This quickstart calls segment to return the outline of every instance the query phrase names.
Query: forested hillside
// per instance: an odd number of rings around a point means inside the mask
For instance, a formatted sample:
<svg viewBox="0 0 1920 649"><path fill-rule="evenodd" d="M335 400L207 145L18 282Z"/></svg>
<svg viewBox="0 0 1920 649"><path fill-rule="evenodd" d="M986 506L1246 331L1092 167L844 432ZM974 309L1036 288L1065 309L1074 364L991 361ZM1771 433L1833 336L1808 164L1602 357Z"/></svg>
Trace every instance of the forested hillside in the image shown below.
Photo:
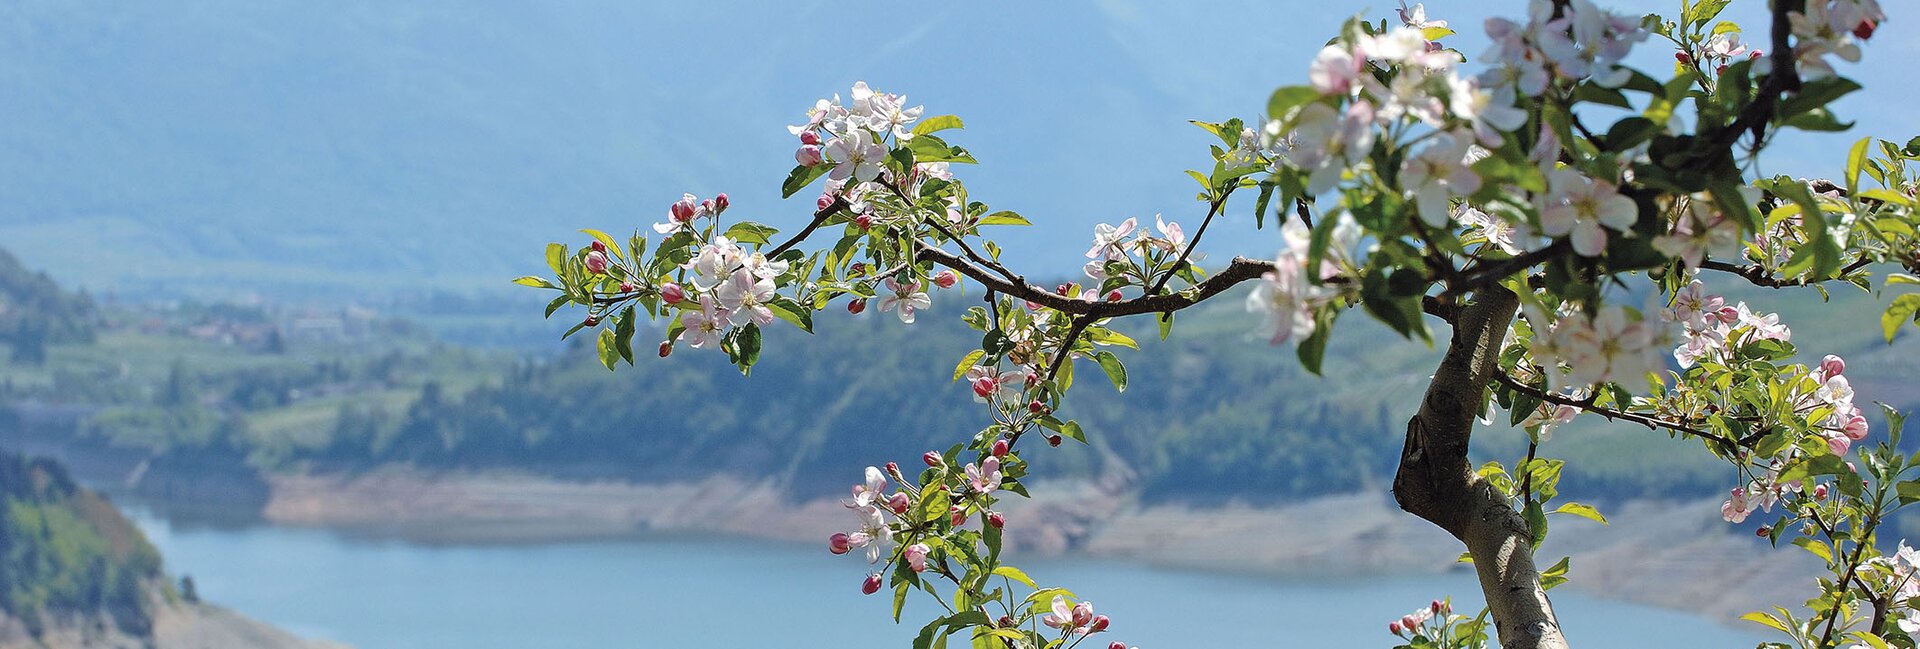
<svg viewBox="0 0 1920 649"><path fill-rule="evenodd" d="M161 558L141 533L101 496L77 486L60 466L45 460L32 460L0 452L0 552L0 618L14 618L36 635L46 626L70 621L107 619L129 635L150 634L154 616L151 595L162 580Z"/></svg>
<svg viewBox="0 0 1920 649"><path fill-rule="evenodd" d="M770 477L800 498L838 494L859 470L848 461L907 460L987 423L964 387L949 380L960 354L979 335L941 312L963 310L972 296L946 290L928 315L909 327L884 314L823 316L813 337L784 325L770 329L765 357L751 378L740 376L719 356L684 347L666 360L644 354L634 371L608 374L576 342L560 355L451 346L406 321L353 311L182 304L103 307L96 339L52 345L45 366L0 365L0 444L13 435L81 446L155 468L150 474L214 475L259 488L258 472L354 473L401 465L430 470L525 472L567 478L663 482L725 474ZM1122 352L1135 378L1123 394L1103 384L1078 389L1062 414L1083 423L1093 443L1027 453L1050 476L1115 479L1154 500L1270 500L1383 487L1400 450L1401 429L1436 352L1373 325L1344 328L1333 340L1324 378L1304 373L1286 349L1268 347L1252 338L1253 319L1232 302L1181 314L1173 339L1160 341L1152 330L1130 330L1143 349ZM1561 430L1541 453L1581 459L1563 486L1586 497L1709 494L1730 479L1700 454L1672 452L1678 442L1634 426L1587 419ZM1841 353L1862 396L1910 409L1920 405L1920 387L1912 379L1920 345L1912 336L1887 346L1872 323L1835 318L1875 298L1852 290L1833 295L1834 303L1751 289L1738 296L1794 322L1804 354ZM1515 461L1525 449L1502 418L1476 445L1485 460ZM1088 368L1076 380L1104 384L1108 378ZM324 335L312 334L316 322L332 323Z"/></svg>
<svg viewBox="0 0 1920 649"><path fill-rule="evenodd" d="M39 364L45 362L47 346L54 344L73 342L89 342L93 339L95 310L91 300L87 296L65 292L47 274L33 272L24 266L8 251L0 249L0 344L14 363Z"/></svg>

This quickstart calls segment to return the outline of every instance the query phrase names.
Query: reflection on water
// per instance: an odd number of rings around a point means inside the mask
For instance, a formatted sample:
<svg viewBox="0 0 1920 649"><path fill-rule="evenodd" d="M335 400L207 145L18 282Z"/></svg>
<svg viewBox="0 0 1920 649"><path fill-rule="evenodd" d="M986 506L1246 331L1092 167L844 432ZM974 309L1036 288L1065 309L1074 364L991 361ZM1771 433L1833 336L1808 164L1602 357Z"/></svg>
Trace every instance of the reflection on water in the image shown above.
<svg viewBox="0 0 1920 649"><path fill-rule="evenodd" d="M202 597L307 636L325 637L367 649L526 649L532 647L766 647L839 649L854 641L872 646L905 646L934 609L910 607L901 626L888 619L890 599L859 594L860 559L830 555L821 548L728 539L668 539L510 546L433 546L353 538L321 530L239 525L233 520L176 523L134 506L129 512L165 554L172 573L193 575ZM1308 582L1186 573L1100 561L1054 559L1023 562L1036 580L1072 587L1115 621L1107 639L1149 647L1391 647L1384 624L1434 597L1452 592L1458 608L1478 608L1477 586L1469 574ZM1749 630L1724 627L1694 616L1558 591L1555 600L1570 638L1590 647L1751 647L1760 637Z"/></svg>

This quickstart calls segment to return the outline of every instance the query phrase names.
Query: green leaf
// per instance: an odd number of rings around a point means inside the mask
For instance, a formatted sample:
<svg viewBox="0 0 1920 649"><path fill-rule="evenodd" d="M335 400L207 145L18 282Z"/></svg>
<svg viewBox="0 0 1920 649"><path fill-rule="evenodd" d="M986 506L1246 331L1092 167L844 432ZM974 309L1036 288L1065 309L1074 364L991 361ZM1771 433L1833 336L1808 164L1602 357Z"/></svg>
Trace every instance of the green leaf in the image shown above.
<svg viewBox="0 0 1920 649"><path fill-rule="evenodd" d="M1119 392L1124 392L1127 386L1127 373L1122 363L1116 355L1111 352L1101 351L1093 354L1093 358L1107 375Z"/></svg>
<svg viewBox="0 0 1920 649"><path fill-rule="evenodd" d="M1686 11L1683 17L1686 22L1687 26L1703 25L1712 20L1729 4L1731 0L1701 0Z"/></svg>
<svg viewBox="0 0 1920 649"><path fill-rule="evenodd" d="M980 349L975 349L965 356L956 367L953 374L953 380L956 381L966 374L967 371L976 365L985 356L986 352Z"/></svg>
<svg viewBox="0 0 1920 649"><path fill-rule="evenodd" d="M543 278L535 276L523 276L513 280L513 283L524 286L534 287L538 288L559 289L559 287L552 284L547 280Z"/></svg>
<svg viewBox="0 0 1920 649"><path fill-rule="evenodd" d="M613 237L602 231L594 229L581 229L580 232L587 234L603 244L618 257L624 257L625 255L621 247Z"/></svg>
<svg viewBox="0 0 1920 649"><path fill-rule="evenodd" d="M1562 505L1552 512L1556 514L1567 514L1589 519L1605 525L1609 523L1595 507L1581 503L1569 502Z"/></svg>
<svg viewBox="0 0 1920 649"><path fill-rule="evenodd" d="M1087 438L1081 425L1074 420L1069 420L1063 423L1059 432L1066 437L1080 442L1084 444L1087 443Z"/></svg>
<svg viewBox="0 0 1920 649"><path fill-rule="evenodd" d="M598 357L608 370L613 370L620 359L615 340L616 334L612 329L602 328L599 333L597 340Z"/></svg>
<svg viewBox="0 0 1920 649"><path fill-rule="evenodd" d="M1031 225L1031 222L1024 217L1012 211L1003 210L991 213L981 218L979 225Z"/></svg>
<svg viewBox="0 0 1920 649"><path fill-rule="evenodd" d="M1157 318L1160 340L1166 340L1170 334L1174 318L1174 313L1170 311L1160 314Z"/></svg>
<svg viewBox="0 0 1920 649"><path fill-rule="evenodd" d="M636 307L630 303L622 312L615 333L615 348L621 357L631 366L634 362L634 356L631 343L636 331Z"/></svg>
<svg viewBox="0 0 1920 649"><path fill-rule="evenodd" d="M1891 343L1900 327L1907 319L1920 318L1920 293L1911 293L1898 296L1889 306L1883 314L1881 322L1886 340Z"/></svg>
<svg viewBox="0 0 1920 649"><path fill-rule="evenodd" d="M1605 135L1604 144L1609 151L1624 151L1650 139L1661 131L1661 126L1646 118L1637 116L1625 118L1614 124Z"/></svg>
<svg viewBox="0 0 1920 649"><path fill-rule="evenodd" d="M549 243L546 248L545 254L547 262L557 276L565 277L564 270L568 256L568 249L564 244L556 243Z"/></svg>
<svg viewBox="0 0 1920 649"><path fill-rule="evenodd" d="M1902 504L1911 504L1915 502L1920 502L1920 481L1907 480L1897 483L1895 486L1897 494Z"/></svg>
<svg viewBox="0 0 1920 649"><path fill-rule="evenodd" d="M921 135L914 138L908 143L907 147L914 155L915 160L920 163L933 162L946 162L970 164L978 163L967 151L959 147L949 145L938 137L930 135Z"/></svg>
<svg viewBox="0 0 1920 649"><path fill-rule="evenodd" d="M1781 632L1791 633L1787 625L1767 613L1755 611L1742 615L1739 619L1756 623L1775 629Z"/></svg>
<svg viewBox="0 0 1920 649"><path fill-rule="evenodd" d="M1528 524L1532 546L1537 549L1546 537L1548 529L1548 523L1540 502L1535 500L1529 500L1523 511L1524 517Z"/></svg>
<svg viewBox="0 0 1920 649"><path fill-rule="evenodd" d="M1284 86L1275 90L1269 98L1268 115L1272 119L1285 119L1290 111L1294 109L1321 98L1319 91L1310 86Z"/></svg>
<svg viewBox="0 0 1920 649"><path fill-rule="evenodd" d="M1116 345L1138 350L1138 345L1134 340L1124 334L1102 327L1095 327L1087 329L1087 337L1090 342L1101 345Z"/></svg>
<svg viewBox="0 0 1920 649"><path fill-rule="evenodd" d="M1005 577L1014 581L1025 585L1031 588L1038 588L1036 583L1018 568L1011 566L999 566L992 571L993 575Z"/></svg>
<svg viewBox="0 0 1920 649"><path fill-rule="evenodd" d="M1317 376L1321 374L1323 358L1331 333L1334 314L1329 310L1316 314L1317 325L1312 334L1298 343L1297 356L1304 369Z"/></svg>
<svg viewBox="0 0 1920 649"><path fill-rule="evenodd" d="M766 303L770 311L778 318L794 325L807 333L813 333L811 318L813 311L784 296L777 296Z"/></svg>
<svg viewBox="0 0 1920 649"><path fill-rule="evenodd" d="M1586 82L1576 86L1573 95L1577 101L1596 103L1630 110L1633 106L1619 90L1600 86L1591 82Z"/></svg>
<svg viewBox="0 0 1920 649"><path fill-rule="evenodd" d="M737 243L769 244L772 236L778 233L777 228L750 221L740 221L729 227L723 235Z"/></svg>
<svg viewBox="0 0 1920 649"><path fill-rule="evenodd" d="M1783 119L1790 119L1822 108L1842 96L1861 89L1860 84L1846 78L1834 76L1804 83L1799 91L1780 103L1779 113Z"/></svg>
<svg viewBox="0 0 1920 649"><path fill-rule="evenodd" d="M1864 137L1855 143L1850 151L1845 172L1846 184L1850 195L1858 189L1859 176L1866 163L1868 147L1873 137Z"/></svg>
<svg viewBox="0 0 1920 649"><path fill-rule="evenodd" d="M964 127L962 120L958 117L953 115L941 115L925 118L915 125L911 132L915 136L925 135L944 130L953 129L960 129Z"/></svg>
<svg viewBox="0 0 1920 649"><path fill-rule="evenodd" d="M789 176L782 184L782 198L790 197L830 171L831 165L823 163L812 166L797 166L791 171Z"/></svg>

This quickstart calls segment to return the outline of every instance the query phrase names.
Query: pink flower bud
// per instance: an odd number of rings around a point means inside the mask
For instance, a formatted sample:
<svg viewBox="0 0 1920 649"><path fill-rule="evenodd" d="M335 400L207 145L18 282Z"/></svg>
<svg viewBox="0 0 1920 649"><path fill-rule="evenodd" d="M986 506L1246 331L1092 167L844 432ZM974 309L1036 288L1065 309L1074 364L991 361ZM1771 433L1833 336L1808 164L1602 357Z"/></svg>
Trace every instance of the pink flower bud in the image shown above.
<svg viewBox="0 0 1920 649"><path fill-rule="evenodd" d="M1431 601L1430 606L1430 611L1435 614L1438 614L1442 612L1443 604L1440 600L1436 599Z"/></svg>
<svg viewBox="0 0 1920 649"><path fill-rule="evenodd" d="M850 266L849 271L851 275L864 275L867 271L867 265L863 262L856 262Z"/></svg>
<svg viewBox="0 0 1920 649"><path fill-rule="evenodd" d="M1851 446L1852 440L1844 434L1831 434L1826 437L1826 441L1829 449L1834 455L1843 456L1847 453Z"/></svg>
<svg viewBox="0 0 1920 649"><path fill-rule="evenodd" d="M662 358L668 357L673 352L673 343L670 341L664 341L659 345L658 352L658 356Z"/></svg>
<svg viewBox="0 0 1920 649"><path fill-rule="evenodd" d="M856 315L864 311L866 307L867 301L866 299L854 299L849 302L847 306L848 312Z"/></svg>
<svg viewBox="0 0 1920 649"><path fill-rule="evenodd" d="M996 626L1000 628L1011 628L1014 624L1014 620L1009 616L1003 615L996 620Z"/></svg>
<svg viewBox="0 0 1920 649"><path fill-rule="evenodd" d="M927 451L922 457L924 463L931 467L941 467L944 463L944 459L937 451Z"/></svg>
<svg viewBox="0 0 1920 649"><path fill-rule="evenodd" d="M1871 39L1877 27L1876 21L1870 20L1862 20L1852 31L1853 35L1863 40Z"/></svg>
<svg viewBox="0 0 1920 649"><path fill-rule="evenodd" d="M596 326L599 322L599 317L590 314L584 318L583 323L584 325L589 327Z"/></svg>
<svg viewBox="0 0 1920 649"><path fill-rule="evenodd" d="M926 561L930 548L924 544L914 544L906 548L903 552L903 556L909 567L915 572L924 572L927 567Z"/></svg>
<svg viewBox="0 0 1920 649"><path fill-rule="evenodd" d="M1046 440L1051 447L1056 447L1060 446L1064 439L1059 435L1055 434L1056 435L1047 435Z"/></svg>
<svg viewBox="0 0 1920 649"><path fill-rule="evenodd" d="M899 465L895 462L890 461L885 464L885 470L888 475L893 476L900 476Z"/></svg>
<svg viewBox="0 0 1920 649"><path fill-rule="evenodd" d="M950 516L950 524L955 527L963 526L967 518L967 513L964 507L956 505L950 508L949 514Z"/></svg>
<svg viewBox="0 0 1920 649"><path fill-rule="evenodd" d="M1090 602L1083 601L1073 605L1071 618L1073 625L1077 627L1089 625L1093 618L1093 610Z"/></svg>
<svg viewBox="0 0 1920 649"><path fill-rule="evenodd" d="M664 302L670 305L675 305L685 300L685 293L683 288L678 284L671 282L667 282L661 285L661 296Z"/></svg>
<svg viewBox="0 0 1920 649"><path fill-rule="evenodd" d="M1677 61L1683 64L1690 64L1692 61L1692 57L1688 52L1682 51L1676 51L1674 55Z"/></svg>
<svg viewBox="0 0 1920 649"><path fill-rule="evenodd" d="M981 398L987 398L996 391L998 385L994 378L990 377L981 377L972 381L971 386L975 395Z"/></svg>
<svg viewBox="0 0 1920 649"><path fill-rule="evenodd" d="M1010 450L1010 444L1007 439L1002 438L995 441L991 447L990 453L995 457L1004 458Z"/></svg>
<svg viewBox="0 0 1920 649"><path fill-rule="evenodd" d="M1039 382L1040 378L1036 373L1027 373L1024 380L1024 384L1028 387L1033 387Z"/></svg>
<svg viewBox="0 0 1920 649"><path fill-rule="evenodd" d="M1410 631L1418 628L1420 624L1419 620L1415 619L1411 614L1401 617L1400 622L1402 626Z"/></svg>
<svg viewBox="0 0 1920 649"><path fill-rule="evenodd" d="M999 512L992 512L987 515L987 522L996 529L1000 529L1004 528L1005 522L1005 518L1003 514Z"/></svg>
<svg viewBox="0 0 1920 649"><path fill-rule="evenodd" d="M881 588L882 582L881 576L877 574L870 574L865 580L862 585L862 590L863 594L871 595L875 593Z"/></svg>
<svg viewBox="0 0 1920 649"><path fill-rule="evenodd" d="M1868 436L1869 430L1867 420L1862 416L1858 414L1853 414L1843 428L1843 433L1850 439L1857 441L1861 440Z"/></svg>
<svg viewBox="0 0 1920 649"><path fill-rule="evenodd" d="M726 193L718 193L713 200L717 212L718 211L723 211L728 208L730 203L729 198Z"/></svg>
<svg viewBox="0 0 1920 649"><path fill-rule="evenodd" d="M1110 302L1117 302L1122 300L1123 296L1120 290L1116 289L1112 289L1106 295L1106 300Z"/></svg>
<svg viewBox="0 0 1920 649"><path fill-rule="evenodd" d="M1396 620L1389 623L1388 630L1395 635L1401 635L1402 629L1400 622Z"/></svg>
<svg viewBox="0 0 1920 649"><path fill-rule="evenodd" d="M847 534L843 533L835 533L829 537L829 549L832 554L838 555L848 553L852 548L852 544Z"/></svg>
<svg viewBox="0 0 1920 649"><path fill-rule="evenodd" d="M799 136L800 141L806 145L817 145L821 143L821 141L817 133L810 131L803 131Z"/></svg>
<svg viewBox="0 0 1920 649"><path fill-rule="evenodd" d="M1820 368L1824 375L1829 378L1842 375L1845 369L1846 365L1843 359L1836 355L1825 355L1820 364Z"/></svg>
<svg viewBox="0 0 1920 649"><path fill-rule="evenodd" d="M686 195L681 200L674 203L670 208L670 214L673 219L678 222L684 223L692 221L695 217L697 213L695 201L691 195Z"/></svg>
<svg viewBox="0 0 1920 649"><path fill-rule="evenodd" d="M1046 409L1046 404L1038 400L1033 400L1028 405L1030 412L1037 414L1043 414Z"/></svg>
<svg viewBox="0 0 1920 649"><path fill-rule="evenodd" d="M889 508L895 515L904 515L910 506L909 496L903 492L899 492L890 497L887 502Z"/></svg>
<svg viewBox="0 0 1920 649"><path fill-rule="evenodd" d="M1108 647L1108 649L1127 649L1127 646L1123 642L1117 641L1113 641Z"/></svg>
<svg viewBox="0 0 1920 649"><path fill-rule="evenodd" d="M1110 624L1110 619L1105 615L1095 615L1089 624L1090 632L1096 633L1106 630Z"/></svg>
<svg viewBox="0 0 1920 649"><path fill-rule="evenodd" d="M816 211L823 211L829 208L834 202L834 197L824 194L816 200Z"/></svg>
<svg viewBox="0 0 1920 649"><path fill-rule="evenodd" d="M1829 493L1829 487L1825 484L1815 485L1813 492L1813 497L1817 500L1824 501L1827 497Z"/></svg>
<svg viewBox="0 0 1920 649"><path fill-rule="evenodd" d="M604 243L596 239L590 243L590 249L596 252L605 253L607 249Z"/></svg>
<svg viewBox="0 0 1920 649"><path fill-rule="evenodd" d="M609 261L605 254L597 250L593 250L588 252L585 258L585 265L588 271L594 274L605 274L609 266Z"/></svg>
<svg viewBox="0 0 1920 649"><path fill-rule="evenodd" d="M630 293L634 291L636 287L631 281L623 281L619 287L619 291L623 293Z"/></svg>
<svg viewBox="0 0 1920 649"><path fill-rule="evenodd" d="M933 279L933 283L940 288L944 289L953 287L958 281L958 277L952 270L944 270L935 275Z"/></svg>
<svg viewBox="0 0 1920 649"><path fill-rule="evenodd" d="M873 220L870 214L863 213L856 216L854 220L855 226L860 230L864 231L871 228Z"/></svg>
<svg viewBox="0 0 1920 649"><path fill-rule="evenodd" d="M1771 533L1771 528L1768 526L1762 526L1755 529L1755 536L1763 538L1768 537Z"/></svg>
<svg viewBox="0 0 1920 649"><path fill-rule="evenodd" d="M803 145L796 150L795 159L800 166L811 167L821 164L824 160L821 148L816 145Z"/></svg>

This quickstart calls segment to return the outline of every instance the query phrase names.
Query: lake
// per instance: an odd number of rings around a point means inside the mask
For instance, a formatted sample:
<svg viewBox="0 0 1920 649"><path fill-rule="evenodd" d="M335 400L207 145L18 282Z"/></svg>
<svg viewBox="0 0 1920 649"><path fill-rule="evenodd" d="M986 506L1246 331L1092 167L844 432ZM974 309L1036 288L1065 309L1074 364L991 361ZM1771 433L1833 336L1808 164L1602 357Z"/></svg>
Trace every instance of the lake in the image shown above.
<svg viewBox="0 0 1920 649"><path fill-rule="evenodd" d="M363 649L490 649L656 647L840 649L850 644L905 648L933 608L908 609L908 624L892 624L887 595L861 596L862 559L834 556L820 548L734 539L685 538L529 545L428 545L353 537L323 530L260 525L215 527L173 523L137 506L128 512L162 551L171 573L192 575L203 598L301 634L344 642ZM1070 587L1115 621L1098 646L1117 639L1144 647L1201 647L1392 646L1385 623L1436 597L1452 592L1460 609L1480 606L1471 574L1311 581L1167 571L1107 561L1048 559L1022 563L1038 581ZM1577 645L1624 647L1751 647L1763 636L1687 614L1593 598L1562 590L1554 596L1568 635Z"/></svg>

